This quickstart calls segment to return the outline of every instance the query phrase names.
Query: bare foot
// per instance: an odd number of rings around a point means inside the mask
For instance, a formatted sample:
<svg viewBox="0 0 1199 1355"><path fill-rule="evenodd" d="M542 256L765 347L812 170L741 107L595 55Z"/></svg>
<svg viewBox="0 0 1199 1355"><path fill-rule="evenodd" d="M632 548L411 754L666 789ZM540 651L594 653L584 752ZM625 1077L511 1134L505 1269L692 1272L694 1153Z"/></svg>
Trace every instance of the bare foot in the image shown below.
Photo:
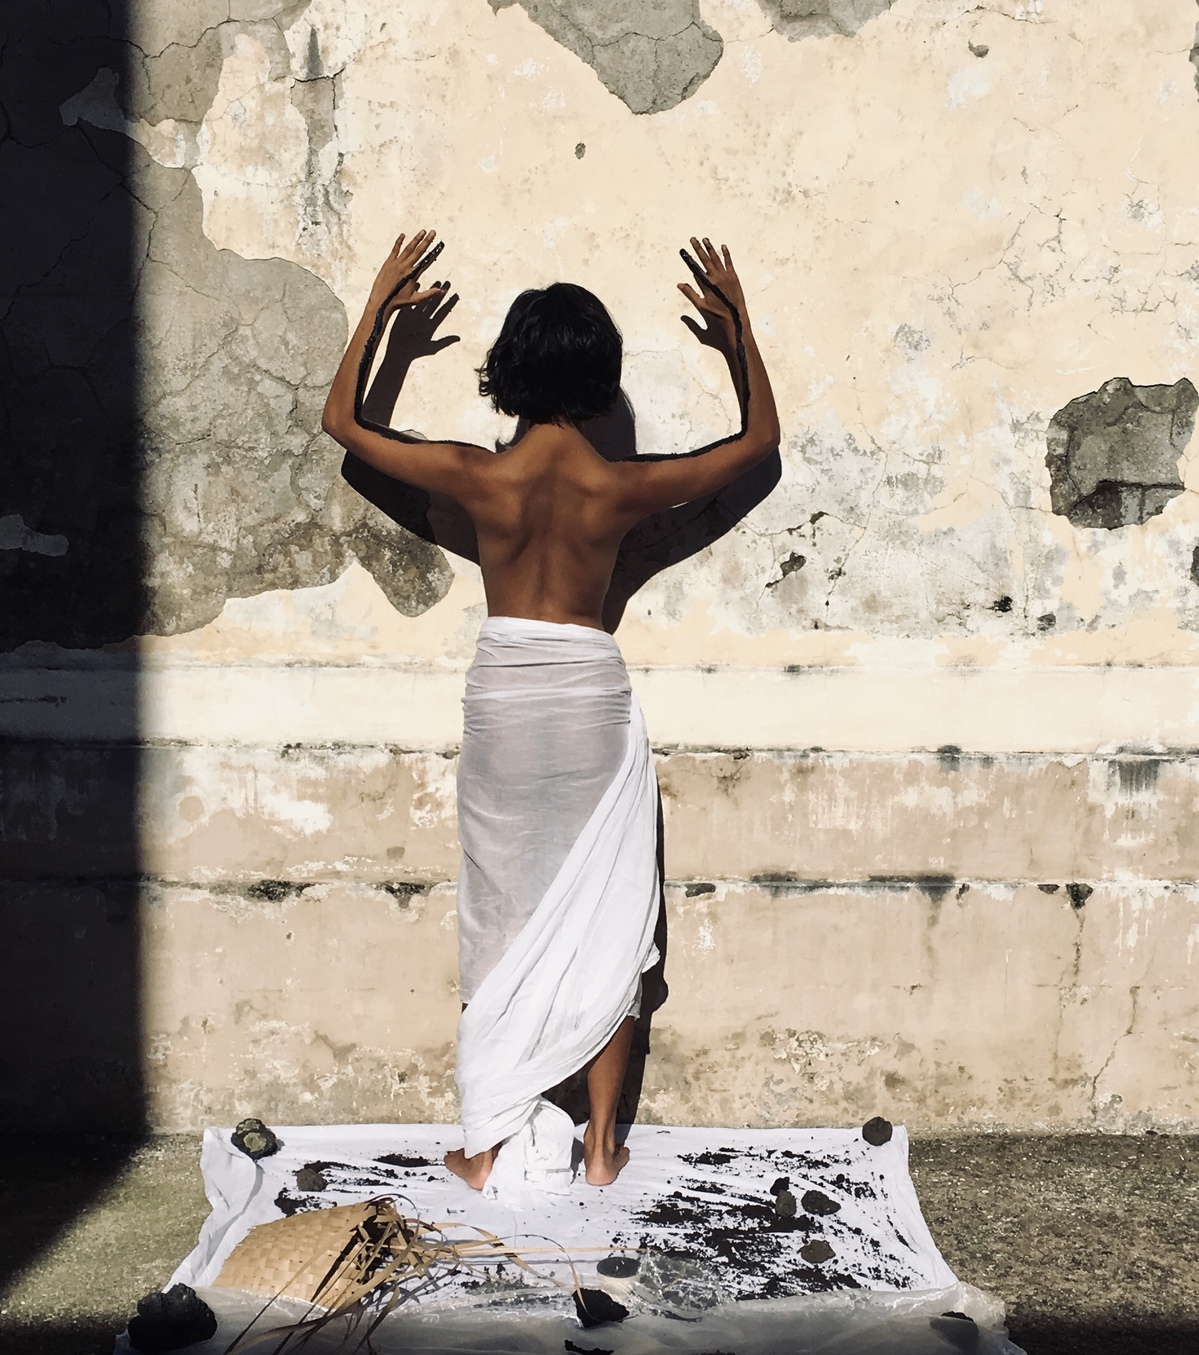
<svg viewBox="0 0 1199 1355"><path fill-rule="evenodd" d="M490 1174L498 1150L493 1148L479 1153L468 1158L462 1149L453 1150L445 1155L444 1163L451 1172L459 1177L475 1190L481 1190Z"/></svg>
<svg viewBox="0 0 1199 1355"><path fill-rule="evenodd" d="M584 1135L585 1182L593 1186L605 1186L613 1183L629 1160L628 1147L616 1145L614 1139L607 1143L598 1143L589 1126Z"/></svg>

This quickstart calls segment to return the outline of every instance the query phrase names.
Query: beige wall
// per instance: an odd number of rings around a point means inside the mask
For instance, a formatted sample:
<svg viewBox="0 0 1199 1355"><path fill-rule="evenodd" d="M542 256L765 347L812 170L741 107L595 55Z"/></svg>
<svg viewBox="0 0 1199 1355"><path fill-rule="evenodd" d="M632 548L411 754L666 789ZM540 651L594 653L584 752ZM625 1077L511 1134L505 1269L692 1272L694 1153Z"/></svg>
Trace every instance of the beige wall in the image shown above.
<svg viewBox="0 0 1199 1355"><path fill-rule="evenodd" d="M596 289L621 324L641 450L679 451L726 432L733 407L717 364L679 325L677 245L698 229L735 246L783 417L783 482L740 526L640 592L619 631L661 755L670 923L669 1000L654 1018L642 1113L698 1123L840 1122L882 1112L918 1125L1197 1127L1199 1112L1194 802L1199 791L1199 460L1185 401L1199 311L1199 97L1190 58L1199 12L1190 0L831 1L803 21L784 3L726 0L610 7L610 32L591 31L574 7L459 0L379 7L352 0L142 5L143 83L126 91L99 72L63 110L64 121L114 129L133 142L146 264L139 283L150 593L142 635L100 650L24 649L0 663L0 728L49 751L37 812L18 806L21 869L46 883L102 873L103 759L144 747L139 765L145 1058L154 1123L183 1128L252 1111L279 1119L452 1118L454 772L461 678L484 606L477 570L395 529L344 487L314 421L338 346L397 230L432 224L444 235L461 341L415 368L397 425L489 443L509 430L473 393L473 373L517 289L566 277ZM1055 446L1117 482L1111 528L1072 520L1045 461ZM1094 403L1067 417L1066 406L1121 376L1152 393L1106 431ZM305 887L275 901L267 880Z"/></svg>

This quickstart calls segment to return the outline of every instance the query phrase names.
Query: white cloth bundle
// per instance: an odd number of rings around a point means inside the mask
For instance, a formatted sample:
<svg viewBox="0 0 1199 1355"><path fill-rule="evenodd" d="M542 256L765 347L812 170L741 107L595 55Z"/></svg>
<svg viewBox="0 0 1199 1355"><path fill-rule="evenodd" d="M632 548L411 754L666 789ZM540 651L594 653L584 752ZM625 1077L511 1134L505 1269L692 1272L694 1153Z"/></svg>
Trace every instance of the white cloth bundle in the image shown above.
<svg viewBox="0 0 1199 1355"><path fill-rule="evenodd" d="M570 1181L573 1125L540 1094L586 1064L599 1051L638 1002L641 973L658 958L653 943L659 897L656 849L657 787L645 725L618 647L610 635L589 627L495 616L481 627L477 656L467 675L464 734L458 777L459 834L463 852L458 904L462 995L468 1005L459 1024L457 1072L467 1156L505 1142L487 1192L517 1197L525 1188L563 1190Z"/></svg>

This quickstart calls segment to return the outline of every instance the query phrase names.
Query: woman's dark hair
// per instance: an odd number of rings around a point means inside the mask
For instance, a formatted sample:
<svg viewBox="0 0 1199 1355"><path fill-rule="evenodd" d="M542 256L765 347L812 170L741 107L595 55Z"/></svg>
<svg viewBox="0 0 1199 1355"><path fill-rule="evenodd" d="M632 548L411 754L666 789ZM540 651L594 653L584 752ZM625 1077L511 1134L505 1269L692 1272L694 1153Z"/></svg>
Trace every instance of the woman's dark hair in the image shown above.
<svg viewBox="0 0 1199 1355"><path fill-rule="evenodd" d="M590 292L577 285L559 282L541 290L524 290L510 306L499 336L478 373L480 394L489 397L495 409L533 423L581 422L608 413L619 395L622 357L622 336L602 303Z"/></svg>

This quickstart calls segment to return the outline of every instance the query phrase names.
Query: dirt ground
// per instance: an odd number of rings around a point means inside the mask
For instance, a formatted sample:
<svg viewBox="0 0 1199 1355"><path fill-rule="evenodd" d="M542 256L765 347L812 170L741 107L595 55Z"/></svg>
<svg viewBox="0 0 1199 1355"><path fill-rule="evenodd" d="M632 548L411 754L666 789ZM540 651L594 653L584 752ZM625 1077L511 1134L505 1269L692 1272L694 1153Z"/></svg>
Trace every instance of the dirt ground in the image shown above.
<svg viewBox="0 0 1199 1355"><path fill-rule="evenodd" d="M1195 1355L1199 1350L1199 1138L1148 1135L1143 1137L965 1135L914 1139L911 1168L929 1227L958 1276L999 1296L1007 1306L1012 1337L1031 1355ZM0 1139L0 1349L7 1355L107 1355L139 1296L161 1285L193 1243L207 1208L199 1174L197 1136L159 1136L136 1145L109 1139Z"/></svg>

